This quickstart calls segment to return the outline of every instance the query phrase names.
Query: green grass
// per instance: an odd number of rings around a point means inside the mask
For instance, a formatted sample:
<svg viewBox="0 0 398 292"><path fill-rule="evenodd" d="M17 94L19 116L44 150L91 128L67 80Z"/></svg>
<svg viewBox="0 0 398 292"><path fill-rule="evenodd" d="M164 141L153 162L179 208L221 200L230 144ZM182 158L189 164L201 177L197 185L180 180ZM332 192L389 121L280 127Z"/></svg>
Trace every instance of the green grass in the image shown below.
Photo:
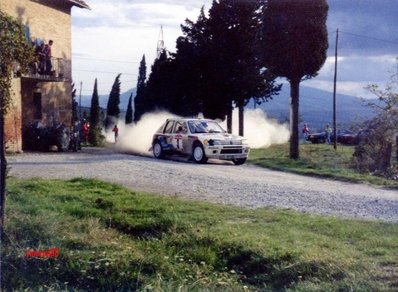
<svg viewBox="0 0 398 292"><path fill-rule="evenodd" d="M283 144L281 145L273 145L265 149L253 149L251 150L248 162L260 166L283 171L329 178L346 181L357 182L364 182L394 188L398 188L398 182L369 174L360 173L356 171L352 161L352 155L355 147L350 146L338 145L335 151L333 145L323 144L300 144L299 148L300 152L300 158L296 160L289 159L289 144Z"/></svg>
<svg viewBox="0 0 398 292"><path fill-rule="evenodd" d="M286 210L265 209L251 210L182 200L134 192L118 186L94 180L78 179L67 181L34 179L30 180L8 179L6 230L7 235L2 248L2 290L97 290L106 291L117 290L190 291L267 291L271 290L312 291L389 291L398 289L398 224L346 220L301 214ZM28 258L24 256L27 249L42 250L56 247L60 249L60 257L48 259Z"/></svg>

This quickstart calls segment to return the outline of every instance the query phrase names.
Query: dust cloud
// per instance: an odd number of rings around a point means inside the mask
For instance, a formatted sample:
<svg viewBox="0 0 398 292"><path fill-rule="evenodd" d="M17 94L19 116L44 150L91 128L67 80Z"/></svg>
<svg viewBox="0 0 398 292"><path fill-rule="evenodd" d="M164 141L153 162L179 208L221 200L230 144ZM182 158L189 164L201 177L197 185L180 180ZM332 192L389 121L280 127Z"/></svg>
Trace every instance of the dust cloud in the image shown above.
<svg viewBox="0 0 398 292"><path fill-rule="evenodd" d="M121 151L137 153L143 155L153 155L149 150L151 146L153 135L165 121L168 118L177 118L178 116L165 112L156 112L143 115L140 121L136 124L125 126L124 121L120 120L118 124L119 132L119 139L115 146ZM275 120L267 118L266 114L260 109L250 110L245 110L245 136L251 148L259 148L268 147L273 144L279 144L287 142L290 136L287 124L280 124ZM238 134L238 110L233 112L233 133ZM107 142L115 143L114 134L111 130L104 134ZM226 121L220 123L225 130L226 128Z"/></svg>
<svg viewBox="0 0 398 292"><path fill-rule="evenodd" d="M116 145L119 150L127 152L131 152L136 153L142 155L152 155L152 152L149 151L152 143L152 136L160 127L164 123L167 118L175 118L178 116L165 112L156 112L143 115L138 123L130 125L125 126L124 121L119 121L118 128L119 126L119 139ZM114 142L114 134L110 131L106 133L106 140L109 142Z"/></svg>
<svg viewBox="0 0 398 292"><path fill-rule="evenodd" d="M268 118L263 110L259 109L249 109L245 110L244 117L244 136L247 140L251 148L264 148L268 147L273 144L282 144L288 142L290 135L289 128L287 124L280 124L277 120ZM233 133L238 135L238 110L233 111ZM223 127L226 128L226 123L223 123Z"/></svg>

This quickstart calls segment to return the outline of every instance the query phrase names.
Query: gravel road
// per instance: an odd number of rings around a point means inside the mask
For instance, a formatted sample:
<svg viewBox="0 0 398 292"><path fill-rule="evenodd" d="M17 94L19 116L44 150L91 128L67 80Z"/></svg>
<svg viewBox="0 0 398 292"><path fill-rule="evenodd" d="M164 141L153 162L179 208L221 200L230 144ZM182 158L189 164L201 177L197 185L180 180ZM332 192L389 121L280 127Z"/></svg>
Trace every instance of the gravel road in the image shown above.
<svg viewBox="0 0 398 292"><path fill-rule="evenodd" d="M354 184L291 174L269 170L249 165L235 166L227 162L210 161L207 165L200 165L180 160L158 160L151 157L147 157L118 153L111 149L84 148L82 152L74 153L25 153L8 157L8 163L11 168L10 175L20 178L36 177L66 179L78 177L93 178L120 184L138 191L151 192L191 199L254 208L269 206L284 208L289 208L303 212L351 218L370 220L377 220L398 223L398 191L382 189L364 184Z"/></svg>

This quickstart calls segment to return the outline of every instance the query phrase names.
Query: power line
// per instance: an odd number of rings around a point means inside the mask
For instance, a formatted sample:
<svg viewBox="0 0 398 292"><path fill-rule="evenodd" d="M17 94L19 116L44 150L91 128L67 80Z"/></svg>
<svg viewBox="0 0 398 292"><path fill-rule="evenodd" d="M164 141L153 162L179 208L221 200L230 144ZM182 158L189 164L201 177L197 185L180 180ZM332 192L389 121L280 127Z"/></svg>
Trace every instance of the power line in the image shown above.
<svg viewBox="0 0 398 292"><path fill-rule="evenodd" d="M353 33L339 30L340 33L351 35L357 37L369 39L382 42L389 43L393 44L398 45L398 42L387 40L377 38L363 35Z"/></svg>
<svg viewBox="0 0 398 292"><path fill-rule="evenodd" d="M73 69L73 71L80 72L88 72L92 73L107 74L121 74L131 76L138 76L138 74L129 73L119 72L103 71L89 70L85 70Z"/></svg>
<svg viewBox="0 0 398 292"><path fill-rule="evenodd" d="M127 63L138 64L139 62L130 61L120 60L101 59L92 58L82 57L73 57L73 59L77 59L90 60L97 61L108 62L123 63Z"/></svg>

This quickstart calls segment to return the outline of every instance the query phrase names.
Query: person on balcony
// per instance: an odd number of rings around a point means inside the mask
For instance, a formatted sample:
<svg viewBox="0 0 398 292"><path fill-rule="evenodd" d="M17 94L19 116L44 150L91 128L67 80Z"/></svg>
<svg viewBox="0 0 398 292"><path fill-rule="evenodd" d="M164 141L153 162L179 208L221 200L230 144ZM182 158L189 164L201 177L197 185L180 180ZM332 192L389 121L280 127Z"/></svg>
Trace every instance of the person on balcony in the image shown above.
<svg viewBox="0 0 398 292"><path fill-rule="evenodd" d="M46 44L44 48L45 60L45 74L48 75L52 75L52 60L51 62L52 55L51 48L53 44L53 40L49 40L48 44Z"/></svg>
<svg viewBox="0 0 398 292"><path fill-rule="evenodd" d="M42 74L46 73L45 72L46 59L44 50L45 46L44 42L41 42L40 45L35 48L35 53L37 57L38 61L38 64L37 73Z"/></svg>

